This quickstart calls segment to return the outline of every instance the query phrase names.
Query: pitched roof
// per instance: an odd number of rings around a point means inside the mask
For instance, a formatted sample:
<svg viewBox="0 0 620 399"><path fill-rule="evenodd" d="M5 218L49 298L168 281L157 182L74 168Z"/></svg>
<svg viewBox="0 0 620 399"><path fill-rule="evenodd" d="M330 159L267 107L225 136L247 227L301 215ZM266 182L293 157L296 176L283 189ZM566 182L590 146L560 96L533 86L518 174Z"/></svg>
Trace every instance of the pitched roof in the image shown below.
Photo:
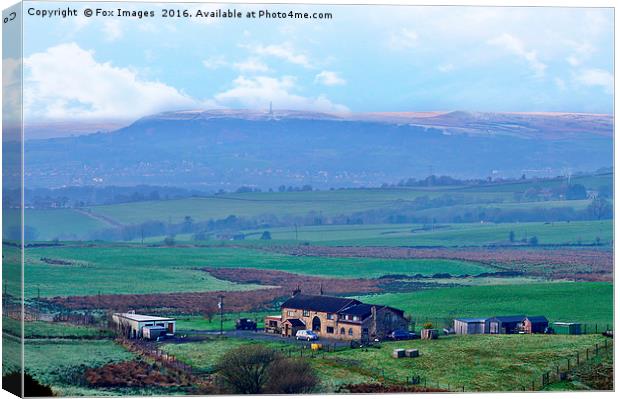
<svg viewBox="0 0 620 399"><path fill-rule="evenodd" d="M535 323L548 323L548 319L544 316L527 316L527 318L530 322Z"/></svg>
<svg viewBox="0 0 620 399"><path fill-rule="evenodd" d="M359 316L363 319L371 315L372 311L372 307L375 306L378 308L382 308L382 306L378 306L374 305L359 303L360 304L355 304L339 311L339 313L355 316Z"/></svg>
<svg viewBox="0 0 620 399"><path fill-rule="evenodd" d="M495 320L500 321L503 323L510 323L521 322L527 317L524 315L515 315L513 316L497 316L492 318L491 320Z"/></svg>
<svg viewBox="0 0 620 399"><path fill-rule="evenodd" d="M157 321L173 321L176 319L172 318L161 317L155 316L145 315L133 313L115 313L116 316L131 320L140 322Z"/></svg>
<svg viewBox="0 0 620 399"><path fill-rule="evenodd" d="M283 323L290 323L292 327L305 327L305 323L299 319L295 319L297 318L293 319L288 319Z"/></svg>
<svg viewBox="0 0 620 399"><path fill-rule="evenodd" d="M360 304L361 302L353 299L320 295L312 295L298 294L285 301L280 307L283 308L299 309L323 312L335 313L346 307L356 304Z"/></svg>
<svg viewBox="0 0 620 399"><path fill-rule="evenodd" d="M457 318L459 319L454 319L456 320L468 323L477 323L486 322L487 319L483 318Z"/></svg>

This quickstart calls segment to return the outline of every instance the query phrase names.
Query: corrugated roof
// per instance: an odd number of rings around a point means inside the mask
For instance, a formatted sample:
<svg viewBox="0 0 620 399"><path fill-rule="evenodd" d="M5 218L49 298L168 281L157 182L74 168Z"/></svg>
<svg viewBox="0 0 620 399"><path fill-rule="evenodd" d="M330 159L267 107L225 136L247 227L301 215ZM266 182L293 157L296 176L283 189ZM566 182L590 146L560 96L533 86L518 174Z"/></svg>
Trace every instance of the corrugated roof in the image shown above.
<svg viewBox="0 0 620 399"><path fill-rule="evenodd" d="M527 318L530 322L535 323L548 323L548 319L544 316L527 316Z"/></svg>
<svg viewBox="0 0 620 399"><path fill-rule="evenodd" d="M311 295L299 294L290 298L281 305L281 308L286 308L307 310L323 312L335 313L346 307L356 304L360 304L361 302L353 299L320 295Z"/></svg>
<svg viewBox="0 0 620 399"><path fill-rule="evenodd" d="M486 322L487 319L485 318L459 318L454 320L462 321L468 323L475 323Z"/></svg>
<svg viewBox="0 0 620 399"><path fill-rule="evenodd" d="M132 313L115 313L115 315L131 320L140 322L151 321L173 321L176 319L154 316L144 315Z"/></svg>
<svg viewBox="0 0 620 399"><path fill-rule="evenodd" d="M497 316L492 318L492 320L497 320L502 322L503 323L510 323L521 322L527 317L524 315L515 315L513 316Z"/></svg>

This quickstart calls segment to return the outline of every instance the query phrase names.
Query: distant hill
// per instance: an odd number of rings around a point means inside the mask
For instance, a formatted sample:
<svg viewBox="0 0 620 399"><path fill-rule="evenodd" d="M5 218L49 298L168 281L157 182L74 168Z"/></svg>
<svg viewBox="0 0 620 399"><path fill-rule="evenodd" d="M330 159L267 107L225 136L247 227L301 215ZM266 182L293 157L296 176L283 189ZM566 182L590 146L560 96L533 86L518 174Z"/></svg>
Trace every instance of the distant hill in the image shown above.
<svg viewBox="0 0 620 399"><path fill-rule="evenodd" d="M124 128L105 133L29 141L25 151L27 173L26 185L32 187L48 187L90 185L134 185L138 184L183 186L206 190L233 189L243 185L262 187L309 184L315 187L373 186L410 177L424 177L432 173L464 178L486 176L495 173L500 176L520 176L523 172L540 175L559 174L566 168L573 170L594 170L612 165L613 137L613 117L605 115L540 113L471 113L462 111L443 113L375 113L339 115L294 111L267 112L240 110L168 112L143 118Z"/></svg>

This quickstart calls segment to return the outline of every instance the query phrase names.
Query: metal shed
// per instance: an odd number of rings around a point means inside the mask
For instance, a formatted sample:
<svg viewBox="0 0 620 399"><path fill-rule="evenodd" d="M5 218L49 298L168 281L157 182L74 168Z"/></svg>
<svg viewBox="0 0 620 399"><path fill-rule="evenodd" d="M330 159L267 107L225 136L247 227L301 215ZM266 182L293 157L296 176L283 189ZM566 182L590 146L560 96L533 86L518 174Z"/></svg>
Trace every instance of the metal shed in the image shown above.
<svg viewBox="0 0 620 399"><path fill-rule="evenodd" d="M560 334L573 335L577 335L581 334L581 323L571 322L553 322L553 326L555 333Z"/></svg>
<svg viewBox="0 0 620 399"><path fill-rule="evenodd" d="M522 330L523 325L523 321L526 319L526 315L517 315L513 316L497 316L492 318L487 321L490 334L513 334L517 333Z"/></svg>
<svg viewBox="0 0 620 399"><path fill-rule="evenodd" d="M459 319L454 319L454 328L455 334L459 335L482 334L488 333L487 322L486 324L487 319L483 318L461 318Z"/></svg>

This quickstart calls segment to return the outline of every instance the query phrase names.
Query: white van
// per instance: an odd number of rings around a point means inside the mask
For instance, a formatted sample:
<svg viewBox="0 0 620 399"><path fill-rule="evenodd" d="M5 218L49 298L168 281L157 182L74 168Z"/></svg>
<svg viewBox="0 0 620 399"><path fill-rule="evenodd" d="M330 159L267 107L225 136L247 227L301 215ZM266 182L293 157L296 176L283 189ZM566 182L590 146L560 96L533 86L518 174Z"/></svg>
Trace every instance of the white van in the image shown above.
<svg viewBox="0 0 620 399"><path fill-rule="evenodd" d="M310 341L319 339L319 336L311 330L298 330L296 334L296 340L301 340L299 339Z"/></svg>

